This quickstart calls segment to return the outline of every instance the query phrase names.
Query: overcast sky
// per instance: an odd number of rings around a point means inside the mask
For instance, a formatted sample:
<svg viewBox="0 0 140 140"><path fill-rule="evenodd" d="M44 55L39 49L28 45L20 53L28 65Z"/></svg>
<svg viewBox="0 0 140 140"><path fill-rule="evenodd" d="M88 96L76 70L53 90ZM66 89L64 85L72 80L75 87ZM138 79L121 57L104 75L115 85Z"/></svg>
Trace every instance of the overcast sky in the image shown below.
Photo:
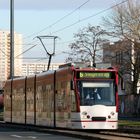
<svg viewBox="0 0 140 140"><path fill-rule="evenodd" d="M15 31L22 34L23 36L23 44L27 43L26 44L32 43L32 45L36 44L38 42L37 39L32 40L38 35L55 35L62 39L57 39L56 50L58 55L59 56L54 58L54 62L58 62L57 61L61 62L65 60L64 56L62 54L63 51L68 51L68 45L72 40L73 42L73 35L78 32L78 30L90 24L94 26L99 26L102 22L102 17L104 16L108 16L111 12L112 9L108 10L107 9L123 0L14 0L14 27ZM0 29L5 30L9 30L10 26L10 0L0 0ZM41 49L44 48L41 46L37 46L37 47L28 52L26 55L32 56L34 54L39 57L42 56L46 57L45 51ZM23 45L23 51L30 47L30 46L26 45L26 46Z"/></svg>

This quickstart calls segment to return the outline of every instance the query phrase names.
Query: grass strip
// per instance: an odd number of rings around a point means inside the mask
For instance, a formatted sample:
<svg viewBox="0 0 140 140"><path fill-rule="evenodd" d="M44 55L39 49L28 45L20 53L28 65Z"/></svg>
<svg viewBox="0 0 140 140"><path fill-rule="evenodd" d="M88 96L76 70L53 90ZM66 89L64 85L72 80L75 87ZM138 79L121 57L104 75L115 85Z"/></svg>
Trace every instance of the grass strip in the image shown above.
<svg viewBox="0 0 140 140"><path fill-rule="evenodd" d="M140 127L140 121L136 121L126 120L119 120L119 124L118 122L119 126L131 126L134 127L132 126L139 127Z"/></svg>

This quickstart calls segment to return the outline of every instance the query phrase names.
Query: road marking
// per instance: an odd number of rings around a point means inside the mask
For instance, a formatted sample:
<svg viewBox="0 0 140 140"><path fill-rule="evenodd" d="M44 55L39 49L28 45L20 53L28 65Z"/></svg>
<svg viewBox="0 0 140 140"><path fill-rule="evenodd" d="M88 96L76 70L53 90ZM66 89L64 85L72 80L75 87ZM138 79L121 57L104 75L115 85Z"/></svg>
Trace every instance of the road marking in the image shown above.
<svg viewBox="0 0 140 140"><path fill-rule="evenodd" d="M29 138L36 139L38 137L31 136L26 137Z"/></svg>
<svg viewBox="0 0 140 140"><path fill-rule="evenodd" d="M13 137L21 138L23 136L15 135L10 135Z"/></svg>
<svg viewBox="0 0 140 140"><path fill-rule="evenodd" d="M11 137L22 138L33 139L37 139L37 137L42 136L48 136L53 134L34 134L37 136L26 136L14 135L10 135Z"/></svg>
<svg viewBox="0 0 140 140"><path fill-rule="evenodd" d="M38 137L30 136L25 136L15 135L11 135L12 137L21 138L27 138L36 139Z"/></svg>

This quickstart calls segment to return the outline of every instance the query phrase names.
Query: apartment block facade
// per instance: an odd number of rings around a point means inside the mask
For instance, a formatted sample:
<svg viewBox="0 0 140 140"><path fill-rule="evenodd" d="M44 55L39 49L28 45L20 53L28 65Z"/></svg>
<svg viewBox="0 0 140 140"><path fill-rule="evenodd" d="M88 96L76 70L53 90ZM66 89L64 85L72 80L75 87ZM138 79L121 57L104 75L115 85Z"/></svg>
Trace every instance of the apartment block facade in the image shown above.
<svg viewBox="0 0 140 140"><path fill-rule="evenodd" d="M23 63L22 66L22 76L27 76L32 75L43 72L43 71L47 71L48 65L47 63L43 63L39 62L41 63ZM59 65L62 65L64 63L51 63L50 66L49 70L50 69L51 70L55 70L59 68Z"/></svg>
<svg viewBox="0 0 140 140"><path fill-rule="evenodd" d="M0 81L2 82L6 80L7 80L8 77L9 79L10 73L10 35L9 31L0 30ZM17 33L14 33L14 58L15 58L14 60L14 75L16 76L20 76L22 71L22 59L16 59L15 57L18 55L21 54L22 50L22 35Z"/></svg>

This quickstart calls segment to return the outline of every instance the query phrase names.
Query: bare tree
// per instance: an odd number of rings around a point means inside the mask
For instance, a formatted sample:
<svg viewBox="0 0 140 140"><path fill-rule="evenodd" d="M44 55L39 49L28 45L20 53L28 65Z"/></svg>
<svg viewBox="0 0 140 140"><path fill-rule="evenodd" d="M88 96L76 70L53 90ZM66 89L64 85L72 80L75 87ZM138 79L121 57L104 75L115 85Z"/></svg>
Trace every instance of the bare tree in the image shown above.
<svg viewBox="0 0 140 140"><path fill-rule="evenodd" d="M78 33L74 35L74 37L75 41L69 45L71 52L70 50L69 55L67 59L66 60L67 62L80 61L87 62L91 62L94 67L95 67L96 60L97 61L101 60L102 55L101 57L100 51L103 49L101 47L103 43L105 43L107 40L103 38L103 34L104 36L106 33L105 29L104 31L100 26L95 27L90 25L87 26L89 27L85 27L82 29L80 29Z"/></svg>
<svg viewBox="0 0 140 140"><path fill-rule="evenodd" d="M123 53L123 54L127 52L127 58L126 55L122 57L124 63L122 64L120 64L120 70L124 73L130 74L129 75L130 78L131 76L131 81L132 82L128 81L132 86L131 90L133 94L136 94L137 92L137 87L139 78L140 70L140 28L140 1L138 0L128 0L127 2L114 8L113 15L108 18L104 18L104 20L105 26L109 28L111 32L110 35L110 36L115 37L122 40L122 42L126 42L129 44L131 44L131 48L130 45L126 45L128 46L122 44L118 47L122 49L119 50L119 52Z"/></svg>

